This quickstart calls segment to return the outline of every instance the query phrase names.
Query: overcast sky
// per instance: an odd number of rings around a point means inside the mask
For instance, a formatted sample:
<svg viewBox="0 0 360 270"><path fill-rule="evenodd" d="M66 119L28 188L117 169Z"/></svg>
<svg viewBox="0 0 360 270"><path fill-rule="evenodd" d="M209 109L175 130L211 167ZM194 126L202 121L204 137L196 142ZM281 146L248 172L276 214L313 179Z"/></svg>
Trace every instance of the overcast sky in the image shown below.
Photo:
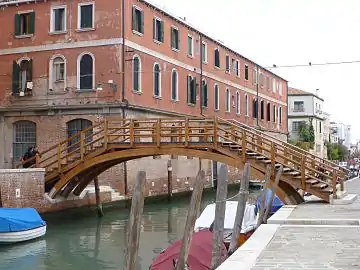
<svg viewBox="0 0 360 270"><path fill-rule="evenodd" d="M278 66L303 64L360 60L360 0L220 0L151 0L180 17L186 17L187 21L213 37L220 40L243 55L265 67L275 64ZM341 122L352 125L352 142L360 137L360 125L357 117L358 113L360 92L360 64L346 64L314 67L281 68L271 70L289 81L289 86L298 88L315 93L315 89L320 89L319 95L325 99L324 110L331 114L331 120Z"/></svg>

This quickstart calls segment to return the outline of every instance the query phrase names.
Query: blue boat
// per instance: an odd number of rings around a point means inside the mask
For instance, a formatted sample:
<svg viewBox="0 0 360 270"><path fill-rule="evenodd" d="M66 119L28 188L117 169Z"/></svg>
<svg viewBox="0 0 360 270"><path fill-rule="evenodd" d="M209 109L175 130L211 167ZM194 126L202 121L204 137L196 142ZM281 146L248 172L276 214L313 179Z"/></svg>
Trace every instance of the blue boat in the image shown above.
<svg viewBox="0 0 360 270"><path fill-rule="evenodd" d="M0 208L0 244L9 243L15 243L30 240L41 237L46 234L46 223L35 209L31 208Z"/></svg>
<svg viewBox="0 0 360 270"><path fill-rule="evenodd" d="M275 194L271 209L270 209L269 213L270 217L272 215L280 209L284 204L279 198L276 194ZM272 193L271 189L267 189L266 194L265 209L271 199ZM257 214L260 208L262 199L262 194L260 194L257 199L256 204L255 212Z"/></svg>

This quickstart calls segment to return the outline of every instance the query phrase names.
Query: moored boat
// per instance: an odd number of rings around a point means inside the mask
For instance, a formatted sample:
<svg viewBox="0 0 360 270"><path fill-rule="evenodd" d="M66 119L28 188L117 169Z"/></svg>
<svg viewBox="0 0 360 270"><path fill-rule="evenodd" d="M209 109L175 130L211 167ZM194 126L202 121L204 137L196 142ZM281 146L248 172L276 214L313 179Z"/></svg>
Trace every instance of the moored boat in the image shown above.
<svg viewBox="0 0 360 270"><path fill-rule="evenodd" d="M281 208L284 204L280 199L279 197L275 195L273 201L271 205L271 208L269 212L269 216L271 216ZM268 205L272 195L272 191L271 189L267 189L266 191L265 200L265 209L267 205ZM257 214L260 208L262 200L262 198L261 193L257 198L255 212Z"/></svg>
<svg viewBox="0 0 360 270"><path fill-rule="evenodd" d="M46 234L46 222L41 218L39 214L35 209L31 208L0 208L0 244L5 244L16 243L34 239L41 237Z"/></svg>

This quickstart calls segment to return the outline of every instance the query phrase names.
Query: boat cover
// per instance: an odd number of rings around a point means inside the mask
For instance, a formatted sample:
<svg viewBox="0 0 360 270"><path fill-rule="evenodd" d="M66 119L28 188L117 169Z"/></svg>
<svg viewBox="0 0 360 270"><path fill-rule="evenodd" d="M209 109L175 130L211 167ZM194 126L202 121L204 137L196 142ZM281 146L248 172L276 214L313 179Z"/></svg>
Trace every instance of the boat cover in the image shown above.
<svg viewBox="0 0 360 270"><path fill-rule="evenodd" d="M43 220L35 209L31 208L0 208L0 233L17 232L29 230L38 228L46 225L45 221Z"/></svg>
<svg viewBox="0 0 360 270"><path fill-rule="evenodd" d="M194 229L196 232L204 228L210 228L215 219L215 210L216 204L214 203L206 206L206 207L196 221ZM242 226L241 233L246 233L252 230L256 227L257 221L257 217L255 211L255 205L246 204ZM225 232L228 231L232 232L235 220L237 209L238 201L227 201L226 204L225 214L224 227Z"/></svg>
<svg viewBox="0 0 360 270"><path fill-rule="evenodd" d="M270 212L268 213L271 215L272 215L277 211L284 205L282 201L281 201L277 195L275 195ZM266 196L265 209L268 204L271 197L272 193L271 189L267 189L266 194ZM260 194L257 199L256 206L256 214L260 208L261 204L262 198L261 194Z"/></svg>
<svg viewBox="0 0 360 270"><path fill-rule="evenodd" d="M208 230L203 230L193 234L187 262L188 269L201 270L211 270L212 250L212 240L213 234ZM174 266L179 258L182 240L178 240L161 253L154 261L152 265L150 266L149 270L170 270L175 269ZM221 250L221 262L225 261L227 257L227 252L226 247L224 243L222 243Z"/></svg>

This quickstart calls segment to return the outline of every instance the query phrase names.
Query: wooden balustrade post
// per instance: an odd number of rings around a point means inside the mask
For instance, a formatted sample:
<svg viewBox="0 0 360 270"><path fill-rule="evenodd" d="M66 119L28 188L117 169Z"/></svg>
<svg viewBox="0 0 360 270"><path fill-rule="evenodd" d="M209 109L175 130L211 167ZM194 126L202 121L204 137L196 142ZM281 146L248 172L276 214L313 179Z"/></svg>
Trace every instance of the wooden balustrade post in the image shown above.
<svg viewBox="0 0 360 270"><path fill-rule="evenodd" d="M61 174L62 170L62 163L61 152L62 154L61 148L61 144L58 144L57 150L57 154L58 168L58 173Z"/></svg>
<svg viewBox="0 0 360 270"><path fill-rule="evenodd" d="M35 164L36 168L39 168L40 166L40 158L39 154L36 154L35 159Z"/></svg>
<svg viewBox="0 0 360 270"><path fill-rule="evenodd" d="M337 186L336 188L337 184L337 171L334 167L333 172L332 182L333 190L333 198L336 199L337 199Z"/></svg>
<svg viewBox="0 0 360 270"><path fill-rule="evenodd" d="M85 160L84 159L85 153L85 134L82 130L80 133L80 153L81 161Z"/></svg>
<svg viewBox="0 0 360 270"><path fill-rule="evenodd" d="M190 136L189 135L189 120L187 117L185 120L185 147L188 147L189 145Z"/></svg>
<svg viewBox="0 0 360 270"><path fill-rule="evenodd" d="M275 170L276 158L276 146L274 142L271 142L271 164L273 172Z"/></svg>
<svg viewBox="0 0 360 270"><path fill-rule="evenodd" d="M156 143L157 147L160 147L161 143L161 119L158 119L156 125Z"/></svg>
<svg viewBox="0 0 360 270"><path fill-rule="evenodd" d="M305 191L306 186L305 179L305 174L306 160L306 156L304 155L302 155L301 160L301 186L303 191Z"/></svg>
<svg viewBox="0 0 360 270"><path fill-rule="evenodd" d="M312 159L312 164L311 165L314 170L313 173L314 177L316 174L316 168L315 159Z"/></svg>
<svg viewBox="0 0 360 270"><path fill-rule="evenodd" d="M217 117L214 117L214 124L213 122L214 126L213 137L213 141L214 149L217 149L218 145L218 121Z"/></svg>
<svg viewBox="0 0 360 270"><path fill-rule="evenodd" d="M288 156L288 150L285 146L284 148L284 164L287 165L288 163L287 154Z"/></svg>
<svg viewBox="0 0 360 270"><path fill-rule="evenodd" d="M130 121L129 131L130 141L130 147L132 148L134 145L135 138L134 137L135 132L134 131L134 121L132 118Z"/></svg>
<svg viewBox="0 0 360 270"><path fill-rule="evenodd" d="M344 189L344 185L345 173L342 171L340 171L340 190L342 191L346 190Z"/></svg>
<svg viewBox="0 0 360 270"><path fill-rule="evenodd" d="M104 131L103 129L104 137L104 148L107 149L108 143L108 120L105 120L104 123Z"/></svg>
<svg viewBox="0 0 360 270"><path fill-rule="evenodd" d="M246 131L243 128L242 133L242 161L244 165L246 163L246 159L247 145Z"/></svg>
<svg viewBox="0 0 360 270"><path fill-rule="evenodd" d="M230 133L230 138L232 141L236 141L236 137L234 136L235 130L234 126L232 126L230 127L230 131L231 135Z"/></svg>
<svg viewBox="0 0 360 270"><path fill-rule="evenodd" d="M258 153L262 153L263 151L261 145L262 147L262 142L261 133L260 135L257 131L257 140L258 148L257 146Z"/></svg>

